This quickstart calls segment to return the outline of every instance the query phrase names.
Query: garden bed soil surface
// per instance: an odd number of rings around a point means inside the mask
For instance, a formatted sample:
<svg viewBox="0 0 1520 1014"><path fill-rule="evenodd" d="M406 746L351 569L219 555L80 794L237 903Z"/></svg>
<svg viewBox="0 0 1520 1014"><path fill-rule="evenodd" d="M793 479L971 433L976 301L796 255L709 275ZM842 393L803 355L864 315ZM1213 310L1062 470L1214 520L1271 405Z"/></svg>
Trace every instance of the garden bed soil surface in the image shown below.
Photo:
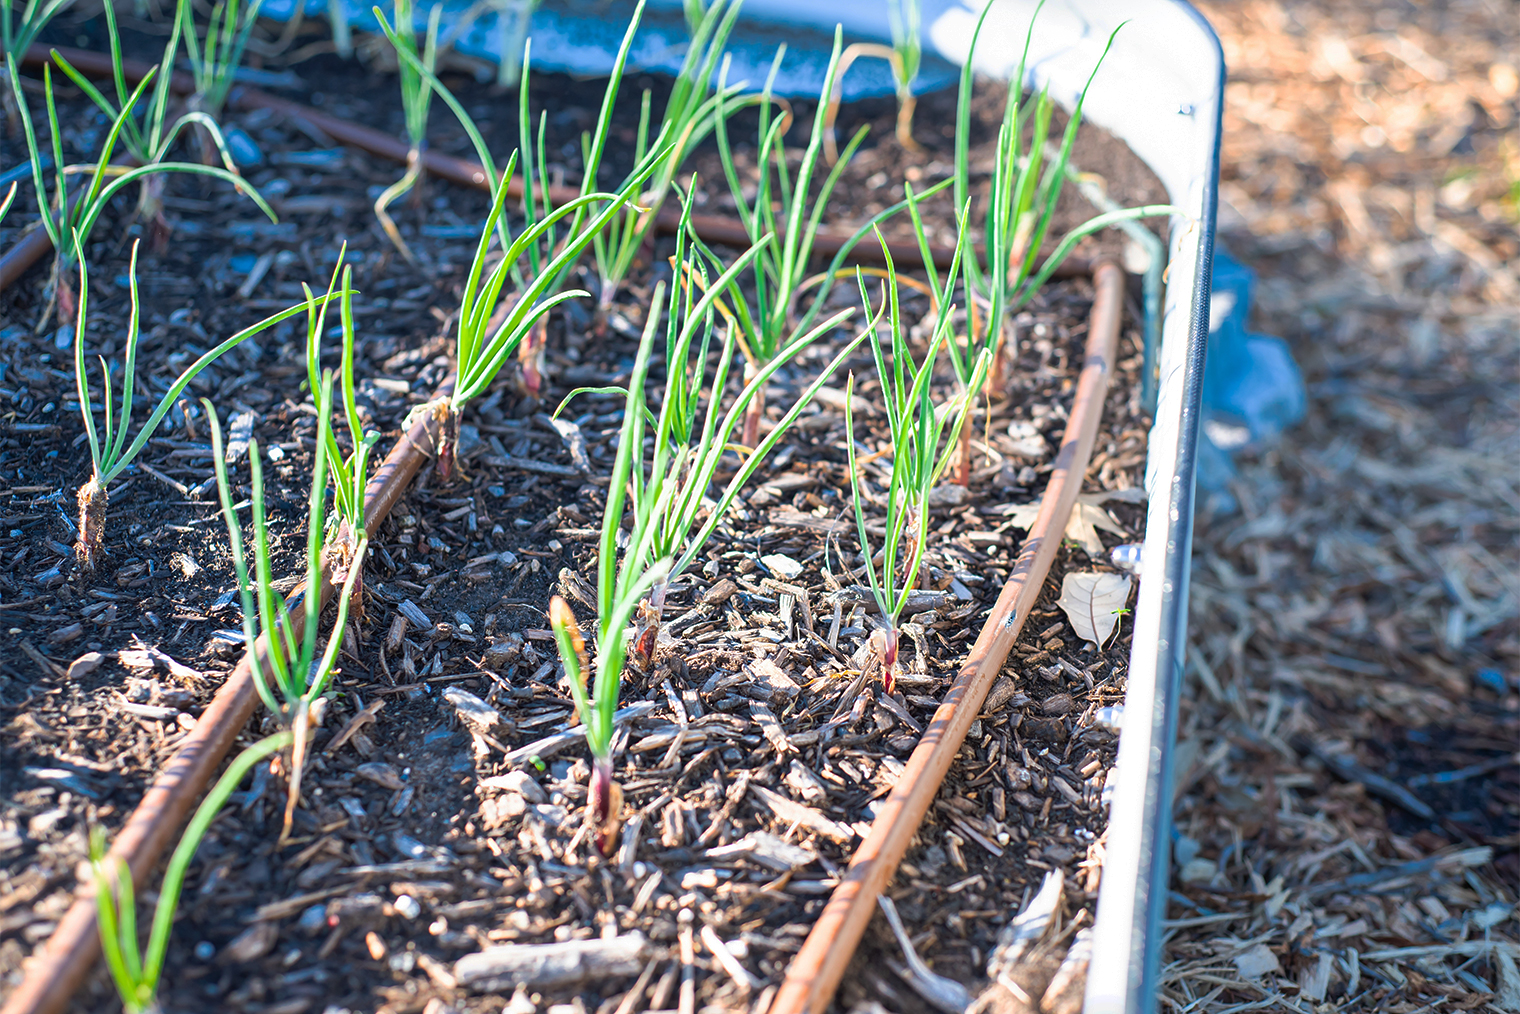
<svg viewBox="0 0 1520 1014"><path fill-rule="evenodd" d="M618 738L618 775L625 792L623 846L610 861L592 856L580 819L588 771L582 743L537 747L571 718L543 609L558 592L589 622L596 539L621 405L591 396L571 408L587 455L583 468L543 416L575 385L626 382L653 278L647 266L625 289L600 336L576 303L551 324L547 398L534 402L506 376L466 420L463 478L443 486L427 466L371 544L364 621L350 631L290 845L276 849L284 786L265 771L219 817L190 870L160 996L166 1011L519 1010L565 1002L588 1011L676 1006L683 934L693 934L696 1004L746 1010L782 976L1005 581L1024 529L1013 508L1038 501L1070 405L1092 292L1085 279L1052 285L1020 315L1007 395L978 416L971 487L945 489L925 566L932 607L915 615L899 693L887 699L877 678L858 679L873 611L849 591L858 559L843 442L842 377L809 410L673 595L655 668L625 679L622 704L640 709ZM113 492L104 566L92 576L72 567L72 492L89 472L66 349L56 348L51 324L37 337L45 269L0 295L0 392L10 410L0 435L0 722L0 998L73 898L91 824L115 831L241 651L231 565L213 490L205 419L176 413ZM486 196L429 181L424 207L398 216L424 270L398 259L373 222L371 199L400 169L328 143L300 122L254 113L233 116L262 146L269 164L248 174L283 214L272 226L247 202L180 177L168 184L171 246L141 255L145 376L161 383L190 353L324 284L345 238L355 271L362 409L390 446L407 414L447 376L452 316ZM1052 953L1022 983L1037 996L1071 932L1090 922L1102 860L1104 788L1116 742L1094 713L1123 699L1129 623L1105 650L1084 650L1054 603L1064 572L1113 569L1068 540L1027 629L890 890L922 955L941 973L976 987L999 930L1054 869L1067 875ZM227 417L248 413L266 463L278 575L299 568L315 421L306 400L299 320L233 350L193 385ZM638 931L651 942L644 975L549 990L471 992L452 972L456 959L492 944L571 940ZM1140 538L1146 420L1138 410L1139 336L1128 322L1086 490L1120 493L1100 506L1116 527L1094 535L1107 546ZM930 182L949 171L948 142L919 127L925 154L903 153L892 139L890 101L845 110L840 133L864 117L874 128L829 217L844 225L897 197L877 178L899 164ZM400 131L394 79L318 57L294 67L324 110ZM118 356L127 304L123 232L103 227L92 252L90 350ZM877 919L838 1000L927 1010L894 969L902 953ZM601 88L544 75L534 85L567 152ZM1116 198L1155 201L1133 159L1085 128L1078 163L1107 177ZM505 150L515 134L515 100L449 77ZM857 356L857 438L869 452L887 448L869 357ZM66 89L66 143L93 152L102 124ZM827 358L824 350L779 375L768 404L783 406ZM77 1010L114 1007L103 973L81 988ZM945 123L954 93L921 101L919 124ZM982 128L1000 113L1001 85L979 90ZM713 933L755 980L737 980L714 955ZM438 116L438 147L464 155L457 131ZM28 217L15 212L0 239L8 247ZM268 253L267 273L249 285L251 266Z"/></svg>

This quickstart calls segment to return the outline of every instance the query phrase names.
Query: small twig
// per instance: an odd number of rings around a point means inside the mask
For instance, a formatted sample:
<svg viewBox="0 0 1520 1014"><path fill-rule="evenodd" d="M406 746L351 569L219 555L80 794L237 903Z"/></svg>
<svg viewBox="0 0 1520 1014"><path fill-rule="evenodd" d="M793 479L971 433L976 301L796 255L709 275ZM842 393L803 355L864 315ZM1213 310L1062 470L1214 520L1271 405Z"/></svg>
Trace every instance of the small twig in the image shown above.
<svg viewBox="0 0 1520 1014"><path fill-rule="evenodd" d="M534 757L546 757L558 752L577 741L585 738L584 729L579 727L559 732L519 748L506 752L505 761L509 764L520 764L528 762ZM650 714L657 708L656 702L639 702L614 713L614 724L623 724Z"/></svg>
<svg viewBox="0 0 1520 1014"><path fill-rule="evenodd" d="M742 994L747 994L763 983L752 975L734 955L710 925L704 925L701 931L701 938L704 945L739 988Z"/></svg>
<svg viewBox="0 0 1520 1014"><path fill-rule="evenodd" d="M330 755L335 753L355 735L365 725L374 721L377 714L385 705L385 701L380 698L376 698L350 719L341 731L337 734L326 748L324 752Z"/></svg>
<svg viewBox="0 0 1520 1014"><path fill-rule="evenodd" d="M153 467L145 462L137 462L138 466L144 471L174 489L182 495L188 498L190 493L189 487Z"/></svg>
<svg viewBox="0 0 1520 1014"><path fill-rule="evenodd" d="M678 1005L679 1014L695 1014L695 958L694 937L692 926L694 915L690 908L682 908L678 914L679 932L679 944L681 964L681 980Z"/></svg>
<svg viewBox="0 0 1520 1014"><path fill-rule="evenodd" d="M655 969L659 963L659 958L649 960L632 988L627 991L613 1014L632 1014L640 996L647 987Z"/></svg>

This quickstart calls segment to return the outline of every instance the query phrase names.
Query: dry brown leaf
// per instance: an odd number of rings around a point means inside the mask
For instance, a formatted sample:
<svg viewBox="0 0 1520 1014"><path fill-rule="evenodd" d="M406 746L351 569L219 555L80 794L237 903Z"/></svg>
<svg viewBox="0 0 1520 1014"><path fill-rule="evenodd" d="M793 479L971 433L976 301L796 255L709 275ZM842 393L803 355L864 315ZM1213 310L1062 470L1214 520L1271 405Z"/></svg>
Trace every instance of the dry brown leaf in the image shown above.
<svg viewBox="0 0 1520 1014"><path fill-rule="evenodd" d="M1063 580L1061 595L1057 603L1065 612L1078 638L1101 645L1106 644L1116 628L1119 617L1127 602L1132 584L1130 577L1111 573L1068 573Z"/></svg>
<svg viewBox="0 0 1520 1014"><path fill-rule="evenodd" d="M1064 533L1064 537L1078 543L1091 558L1099 558L1106 552L1097 532L1099 528L1121 536L1129 536L1129 532L1117 523L1109 513L1099 505L1108 499L1132 503L1144 501L1143 490L1134 489L1120 491L1081 494L1073 508ZM1027 530L1033 525L1041 506L1041 500L1033 503L1005 508L1005 512L1015 526Z"/></svg>

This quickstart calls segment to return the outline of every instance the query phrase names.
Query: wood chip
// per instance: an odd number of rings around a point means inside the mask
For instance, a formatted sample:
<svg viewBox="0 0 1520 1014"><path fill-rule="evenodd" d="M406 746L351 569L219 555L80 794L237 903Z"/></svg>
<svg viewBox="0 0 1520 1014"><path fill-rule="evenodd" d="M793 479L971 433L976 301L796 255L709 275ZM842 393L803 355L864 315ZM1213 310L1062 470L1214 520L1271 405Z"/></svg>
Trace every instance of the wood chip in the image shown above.
<svg viewBox="0 0 1520 1014"><path fill-rule="evenodd" d="M751 679L751 688L764 691L771 702L779 704L797 697L802 692L799 684L771 659L757 659L745 668Z"/></svg>
<svg viewBox="0 0 1520 1014"><path fill-rule="evenodd" d="M530 762L533 757L545 758L575 743L584 741L584 731L577 728L560 732L527 745L506 752L504 760L508 763L516 765ZM614 724L622 724L652 714L658 706L655 702L639 702L614 712Z"/></svg>
<svg viewBox="0 0 1520 1014"><path fill-rule="evenodd" d="M1031 702L1029 696L1018 690L1014 681L1006 677L999 677L989 692L982 709L982 715L994 716L1012 708L1022 707Z"/></svg>
<svg viewBox="0 0 1520 1014"><path fill-rule="evenodd" d="M459 959L454 965L453 976L461 986L483 993L513 990L519 985L540 989L638 974L655 949L643 934L636 931L607 939L575 940L549 944L511 944L494 947Z"/></svg>
<svg viewBox="0 0 1520 1014"><path fill-rule="evenodd" d="M118 660L121 664L130 668L148 671L161 670L183 680L198 682L204 678L202 672L179 662L155 646L147 645L134 634L133 638L134 648L125 649L118 653Z"/></svg>
<svg viewBox="0 0 1520 1014"><path fill-rule="evenodd" d="M23 638L17 647L41 669L45 675L60 677L65 676L65 670L60 666L50 660L31 644L29 640Z"/></svg>
<svg viewBox="0 0 1520 1014"><path fill-rule="evenodd" d="M367 724L374 722L377 714L385 705L385 701L377 697L351 718L327 746L323 752L330 755L334 754Z"/></svg>
<svg viewBox="0 0 1520 1014"><path fill-rule="evenodd" d="M405 783L395 768L391 764L380 762L367 762L357 766L355 772L361 776L391 791L398 791L405 787Z"/></svg>
<svg viewBox="0 0 1520 1014"><path fill-rule="evenodd" d="M796 752L796 748L789 740L781 724L768 706L759 702L752 702L749 709L752 716L760 726L763 734L777 754L782 757Z"/></svg>
<svg viewBox="0 0 1520 1014"><path fill-rule="evenodd" d="M409 597L398 605L397 610L404 618L414 626L424 631L431 630L434 625L429 618Z"/></svg>
<svg viewBox="0 0 1520 1014"><path fill-rule="evenodd" d="M783 824L799 826L841 844L850 844L856 835L853 829L829 818L819 811L794 801L773 791L752 783L749 788L750 793Z"/></svg>
<svg viewBox="0 0 1520 1014"><path fill-rule="evenodd" d="M747 994L764 983L751 974L733 954L710 925L704 925L700 934L704 945L739 988L741 994Z"/></svg>
<svg viewBox="0 0 1520 1014"><path fill-rule="evenodd" d="M67 679L71 682L82 678L92 672L104 662L106 655L97 651L92 651L84 654L75 659L69 666L67 672Z"/></svg>
<svg viewBox="0 0 1520 1014"><path fill-rule="evenodd" d="M466 724L479 729L490 731L501 723L500 713L475 694L457 687L449 687L443 693L444 699L453 706L459 716Z"/></svg>
<svg viewBox="0 0 1520 1014"><path fill-rule="evenodd" d="M913 590L908 595L903 609L905 616L933 610L950 610L958 604L957 596L951 591ZM826 601L843 605L871 605L876 601L869 587L854 585L844 587L828 596Z"/></svg>
<svg viewBox="0 0 1520 1014"><path fill-rule="evenodd" d="M722 578L706 590L700 599L703 605L720 605L725 603L740 590L739 585L730 578Z"/></svg>
<svg viewBox="0 0 1520 1014"><path fill-rule="evenodd" d="M748 858L779 872L785 872L803 867L817 859L817 853L805 847L787 842L776 835L766 831L753 831L737 841L725 846L709 849L706 854L707 858L714 860L737 858Z"/></svg>

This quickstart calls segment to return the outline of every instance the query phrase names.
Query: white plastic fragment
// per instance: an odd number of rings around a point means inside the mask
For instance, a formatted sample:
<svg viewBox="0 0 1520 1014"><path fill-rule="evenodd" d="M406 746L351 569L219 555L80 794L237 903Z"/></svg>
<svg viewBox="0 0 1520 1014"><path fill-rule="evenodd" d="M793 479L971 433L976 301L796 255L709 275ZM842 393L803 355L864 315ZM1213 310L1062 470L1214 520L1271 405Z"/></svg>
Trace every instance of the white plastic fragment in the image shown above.
<svg viewBox="0 0 1520 1014"><path fill-rule="evenodd" d="M1120 704L1099 708L1093 714L1092 720L1094 725L1118 735L1122 728L1124 713L1124 706Z"/></svg>
<svg viewBox="0 0 1520 1014"><path fill-rule="evenodd" d="M1110 551L1110 560L1114 566L1136 577L1140 577L1142 572L1141 563L1143 544L1137 543L1125 543L1113 547Z"/></svg>
<svg viewBox="0 0 1520 1014"><path fill-rule="evenodd" d="M796 579L803 573L804 567L801 563L787 556L780 554L772 554L760 557L760 563L777 576L788 581Z"/></svg>

